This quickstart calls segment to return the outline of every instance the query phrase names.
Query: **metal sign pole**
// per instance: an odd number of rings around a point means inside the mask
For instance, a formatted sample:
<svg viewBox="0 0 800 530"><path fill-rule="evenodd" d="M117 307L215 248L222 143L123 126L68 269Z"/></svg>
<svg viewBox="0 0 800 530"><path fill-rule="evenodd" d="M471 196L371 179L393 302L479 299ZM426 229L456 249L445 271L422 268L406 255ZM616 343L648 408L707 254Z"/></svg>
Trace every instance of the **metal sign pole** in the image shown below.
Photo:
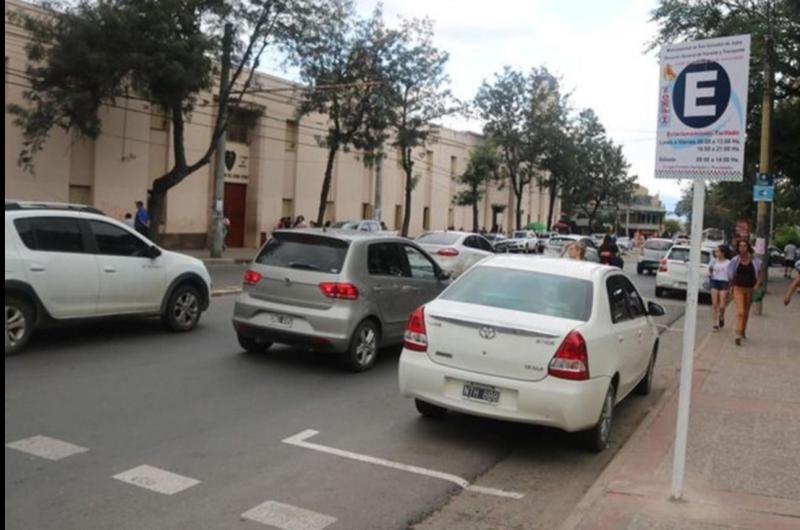
<svg viewBox="0 0 800 530"><path fill-rule="evenodd" d="M689 269L682 352L679 396L671 494L673 499L677 500L682 498L685 469L693 371L694 349L696 333L699 285L700 278L697 272L700 268L705 192L705 183L702 179L694 180Z"/></svg>

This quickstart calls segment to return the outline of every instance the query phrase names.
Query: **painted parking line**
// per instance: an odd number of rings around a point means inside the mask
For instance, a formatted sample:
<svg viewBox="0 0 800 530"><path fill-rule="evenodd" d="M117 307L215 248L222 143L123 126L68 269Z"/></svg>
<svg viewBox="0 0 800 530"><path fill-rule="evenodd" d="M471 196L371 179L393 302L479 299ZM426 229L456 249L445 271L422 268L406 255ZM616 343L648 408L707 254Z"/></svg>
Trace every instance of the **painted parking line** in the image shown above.
<svg viewBox="0 0 800 530"><path fill-rule="evenodd" d="M472 485L465 479L452 474L397 462L385 459L357 453L306 441L320 432L310 429L284 439L283 443L351 459L420 475L447 481L457 485L463 489L483 494L514 499L521 499L525 496L520 493L492 488L488 488Z"/></svg>
<svg viewBox="0 0 800 530"><path fill-rule="evenodd" d="M23 439L6 444L6 447L39 457L53 461L57 461L67 457L82 453L87 452L88 448L83 447L53 438L41 435L37 435L32 437Z"/></svg>
<svg viewBox="0 0 800 530"><path fill-rule="evenodd" d="M201 481L192 478L179 475L162 469L147 465L141 465L113 476L114 479L162 494L167 495L173 495L196 485Z"/></svg>
<svg viewBox="0 0 800 530"><path fill-rule="evenodd" d="M338 520L334 517L271 500L249 510L240 516L244 519L275 527L284 530L322 530Z"/></svg>

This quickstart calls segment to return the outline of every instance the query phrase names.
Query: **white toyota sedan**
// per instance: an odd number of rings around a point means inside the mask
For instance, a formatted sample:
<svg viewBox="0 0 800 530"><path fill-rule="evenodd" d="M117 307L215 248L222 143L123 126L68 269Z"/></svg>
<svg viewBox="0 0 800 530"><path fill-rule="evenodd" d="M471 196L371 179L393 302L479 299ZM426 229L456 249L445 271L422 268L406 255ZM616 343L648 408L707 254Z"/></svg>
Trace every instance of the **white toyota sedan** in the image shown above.
<svg viewBox="0 0 800 530"><path fill-rule="evenodd" d="M662 305L645 302L629 278L617 268L587 262L548 258L533 260L520 256L494 256L470 269L434 300L416 309L409 317L399 369L399 385L404 396L413 398L421 415L441 418L448 410L511 421L552 426L571 432L582 431L587 447L598 452L608 445L614 406L633 391L643 395L650 392L658 347L658 334L651 317L665 314Z"/></svg>

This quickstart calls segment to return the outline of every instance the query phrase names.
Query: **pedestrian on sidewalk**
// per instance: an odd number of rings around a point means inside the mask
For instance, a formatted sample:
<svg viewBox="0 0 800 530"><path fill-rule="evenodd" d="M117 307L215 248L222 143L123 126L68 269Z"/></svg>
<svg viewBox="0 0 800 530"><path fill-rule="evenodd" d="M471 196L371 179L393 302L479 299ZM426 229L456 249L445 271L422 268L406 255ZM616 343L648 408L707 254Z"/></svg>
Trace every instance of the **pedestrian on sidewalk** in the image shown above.
<svg viewBox="0 0 800 530"><path fill-rule="evenodd" d="M135 205L136 207L136 212L134 220L134 227L137 232L146 237L147 237L150 224L149 214L142 201L136 201Z"/></svg>
<svg viewBox="0 0 800 530"><path fill-rule="evenodd" d="M792 271L795 267L795 263L800 257L797 246L790 242L784 248L784 278L791 278Z"/></svg>
<svg viewBox="0 0 800 530"><path fill-rule="evenodd" d="M296 219L292 227L292 228L299 229L306 228L305 220L304 216L300 215L296 217Z"/></svg>
<svg viewBox="0 0 800 530"><path fill-rule="evenodd" d="M784 305L788 306L790 302L792 297L800 290L800 258L795 263L794 268L797 270L798 274L795 278L791 283L786 292L784 298Z"/></svg>
<svg viewBox="0 0 800 530"><path fill-rule="evenodd" d="M760 287L760 275L761 261L753 256L753 250L748 240L741 239L737 244L737 254L730 262L728 268L728 280L732 288L733 297L737 307L737 322L735 332L735 343L739 347L746 338L746 329L754 291Z"/></svg>
<svg viewBox="0 0 800 530"><path fill-rule="evenodd" d="M726 245L719 245L714 251L715 259L709 267L710 284L710 288L712 303L712 317L713 331L717 332L724 327L724 316L728 301L729 288L728 269L730 262Z"/></svg>
<svg viewBox="0 0 800 530"><path fill-rule="evenodd" d="M126 212L124 216L123 223L129 227L130 228L135 230L135 222L133 216L130 212Z"/></svg>

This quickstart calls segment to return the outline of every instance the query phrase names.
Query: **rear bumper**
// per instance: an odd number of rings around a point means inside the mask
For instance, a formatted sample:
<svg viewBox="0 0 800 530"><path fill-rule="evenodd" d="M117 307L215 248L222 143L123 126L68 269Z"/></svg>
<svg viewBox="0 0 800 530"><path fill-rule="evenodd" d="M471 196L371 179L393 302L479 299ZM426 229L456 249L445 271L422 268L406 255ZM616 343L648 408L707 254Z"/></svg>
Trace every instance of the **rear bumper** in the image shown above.
<svg viewBox="0 0 800 530"><path fill-rule="evenodd" d="M269 302L253 298L245 291L237 299L234 310L233 323L234 329L242 335L267 341L341 352L348 349L354 328L364 318L356 312L357 306L348 304L338 304L326 309L316 309ZM272 315L284 315L292 318L292 326L285 326L272 322Z"/></svg>
<svg viewBox="0 0 800 530"><path fill-rule="evenodd" d="M656 287L676 291L687 291L688 285L686 279L659 272L656 276ZM710 290L703 289L702 285L702 281L699 282L698 291L701 293L708 294Z"/></svg>
<svg viewBox="0 0 800 530"><path fill-rule="evenodd" d="M402 394L455 411L473 415L517 422L550 426L573 432L589 428L595 425L599 417L603 401L610 383L610 377L598 377L585 381L567 381L548 376L539 381L525 381L479 374L437 364L430 360L426 353L410 351L404 349L399 362L399 383ZM500 401L495 405L487 404L464 398L461 394L465 382L471 382L500 388Z"/></svg>
<svg viewBox="0 0 800 530"><path fill-rule="evenodd" d="M660 265L660 261L647 260L641 259L637 265L637 269L648 270L658 270Z"/></svg>

